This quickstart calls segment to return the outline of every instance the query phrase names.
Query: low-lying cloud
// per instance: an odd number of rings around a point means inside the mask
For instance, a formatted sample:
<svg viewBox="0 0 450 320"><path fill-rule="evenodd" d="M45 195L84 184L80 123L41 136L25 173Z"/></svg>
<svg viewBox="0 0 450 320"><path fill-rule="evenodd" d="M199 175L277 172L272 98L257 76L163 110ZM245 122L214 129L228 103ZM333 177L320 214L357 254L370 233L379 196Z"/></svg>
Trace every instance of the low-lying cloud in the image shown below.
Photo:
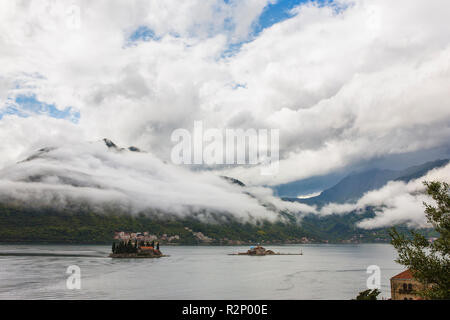
<svg viewBox="0 0 450 320"><path fill-rule="evenodd" d="M425 194L425 187L422 181L441 181L450 182L450 163L444 167L431 170L427 174L420 178L408 182L398 181L390 181L383 187L377 190L368 192L355 203L349 203L341 204L331 203L321 208L319 214L323 215L334 214L343 214L354 211L363 211L369 207L375 207L375 217L361 221L356 225L361 228L368 229L393 226L399 224L405 224L411 227L418 228L432 227L427 222L425 215L423 201L431 204L435 201Z"/></svg>
<svg viewBox="0 0 450 320"><path fill-rule="evenodd" d="M274 196L271 188L248 186L240 186L210 172L194 171L162 161L149 152L135 152L117 147L107 147L104 141L88 143L76 143L50 148L44 148L25 159L0 171L0 201L18 200L32 206L51 206L62 209L73 203L87 203L101 211L108 206L119 207L122 212L133 214L144 212L165 216L187 217L192 216L211 221L220 217L232 217L241 222L253 222L263 220L274 221L284 219L278 213L285 210L300 219L305 213L321 216L333 214L363 213L369 207L375 211L375 217L360 221L356 226L366 229L386 227L402 224L415 228L430 227L425 218L423 202L433 203L432 199L426 195L423 181L450 181L450 164L430 171L422 177L408 182L398 181L391 181L381 188L368 192L354 203L330 203L320 208L296 202L284 201ZM210 213L216 217L211 220Z"/></svg>
<svg viewBox="0 0 450 320"><path fill-rule="evenodd" d="M23 201L33 205L48 205L63 208L71 201L86 202L99 208L105 205L118 205L125 211L133 214L151 209L163 215L168 214L182 217L198 212L226 214L242 221L247 221L264 219L272 221L279 218L278 210L286 210L296 213L305 209L304 205L281 201L273 196L271 188L241 187L211 173L205 172L196 172L164 162L147 152L133 152L127 149L121 150L115 147L109 147L102 141L91 143L81 143L42 149L25 160L0 171L0 199L5 200L11 199Z"/></svg>

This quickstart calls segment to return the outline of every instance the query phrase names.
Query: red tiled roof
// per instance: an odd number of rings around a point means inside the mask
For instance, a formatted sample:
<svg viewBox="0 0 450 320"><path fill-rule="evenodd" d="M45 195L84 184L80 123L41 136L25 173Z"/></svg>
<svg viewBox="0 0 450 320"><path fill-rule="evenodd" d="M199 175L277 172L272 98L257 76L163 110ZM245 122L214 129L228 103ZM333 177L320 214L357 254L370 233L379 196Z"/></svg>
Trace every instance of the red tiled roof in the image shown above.
<svg viewBox="0 0 450 320"><path fill-rule="evenodd" d="M391 279L412 279L414 278L412 273L409 269L407 270L402 272L392 277Z"/></svg>

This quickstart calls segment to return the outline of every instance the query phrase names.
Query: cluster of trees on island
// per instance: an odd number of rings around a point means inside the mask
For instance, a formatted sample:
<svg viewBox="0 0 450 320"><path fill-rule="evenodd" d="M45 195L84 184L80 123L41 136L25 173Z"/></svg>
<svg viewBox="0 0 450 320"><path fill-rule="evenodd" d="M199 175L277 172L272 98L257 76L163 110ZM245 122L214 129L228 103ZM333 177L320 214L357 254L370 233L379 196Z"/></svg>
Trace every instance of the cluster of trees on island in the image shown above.
<svg viewBox="0 0 450 320"><path fill-rule="evenodd" d="M146 246L150 247L154 247L155 244L154 241L152 243L148 242L140 241L139 243L138 241L132 242L130 239L129 241L113 242L112 247L112 253L116 254L127 253L138 253L139 246L140 247ZM156 249L159 250L159 241L156 245Z"/></svg>

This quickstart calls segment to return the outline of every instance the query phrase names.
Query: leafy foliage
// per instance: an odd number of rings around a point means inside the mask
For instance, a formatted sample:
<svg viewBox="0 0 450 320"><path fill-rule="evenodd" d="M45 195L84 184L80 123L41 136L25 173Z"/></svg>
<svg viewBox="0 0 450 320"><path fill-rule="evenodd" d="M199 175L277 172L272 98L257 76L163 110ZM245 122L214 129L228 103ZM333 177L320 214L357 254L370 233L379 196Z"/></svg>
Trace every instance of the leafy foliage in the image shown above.
<svg viewBox="0 0 450 320"><path fill-rule="evenodd" d="M418 292L421 296L433 299L450 299L450 194L450 188L448 184L444 182L435 181L433 182L425 182L427 194L433 198L436 204L435 206L424 203L426 216L428 221L439 234L438 239L431 243L422 235L412 230L412 238L408 238L403 234L399 234L395 228L391 230L392 243L397 250L399 257L396 261L412 270L415 278L425 285L425 289Z"/></svg>
<svg viewBox="0 0 450 320"><path fill-rule="evenodd" d="M376 289L370 290L372 289L370 289L360 292L356 298L356 300L377 300L377 296L382 292L380 290Z"/></svg>

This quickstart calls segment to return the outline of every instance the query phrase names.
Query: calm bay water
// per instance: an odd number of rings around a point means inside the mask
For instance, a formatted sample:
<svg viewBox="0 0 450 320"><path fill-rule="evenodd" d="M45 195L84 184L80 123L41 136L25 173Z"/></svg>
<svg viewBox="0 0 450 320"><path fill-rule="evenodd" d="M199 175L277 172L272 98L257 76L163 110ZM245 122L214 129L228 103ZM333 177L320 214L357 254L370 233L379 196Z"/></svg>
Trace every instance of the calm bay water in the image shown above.
<svg viewBox="0 0 450 320"><path fill-rule="evenodd" d="M161 247L162 252L171 256L155 259L112 259L107 257L110 251L110 246L77 245L0 245L0 299L352 299L359 292L366 289L366 268L370 265L378 265L381 270L382 297L390 298L389 278L402 270L401 266L395 263L396 253L392 246L387 244L333 245L315 245L266 246L277 252L294 253L303 252L302 256L265 256L261 257L241 256L230 256L226 254L246 251L249 247L192 247L188 246L170 247ZM78 265L81 269L81 290L67 290L66 281L69 276L66 272L69 265Z"/></svg>

